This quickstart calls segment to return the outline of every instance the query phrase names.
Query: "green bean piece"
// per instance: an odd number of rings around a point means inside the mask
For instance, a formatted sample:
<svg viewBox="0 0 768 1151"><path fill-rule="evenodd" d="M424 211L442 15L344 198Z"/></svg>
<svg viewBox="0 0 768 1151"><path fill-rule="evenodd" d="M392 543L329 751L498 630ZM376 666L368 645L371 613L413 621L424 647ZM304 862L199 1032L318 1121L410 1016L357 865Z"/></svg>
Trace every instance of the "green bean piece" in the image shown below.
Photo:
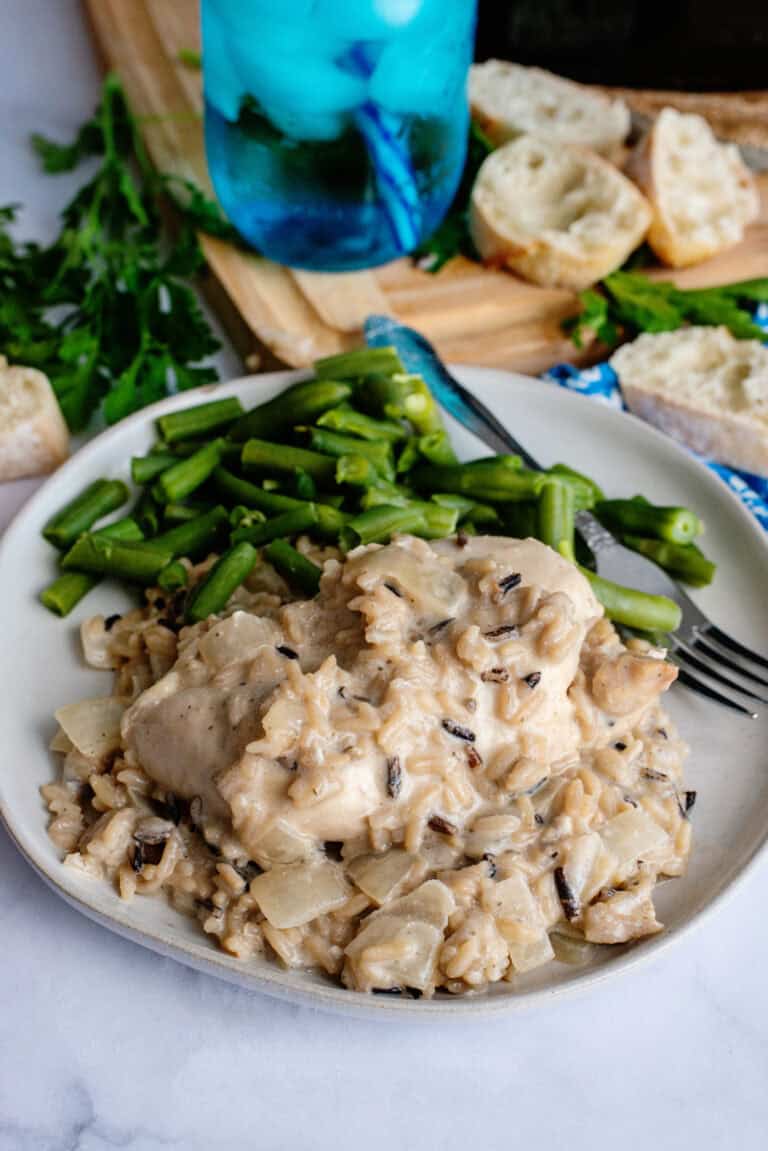
<svg viewBox="0 0 768 1151"><path fill-rule="evenodd" d="M355 380L375 374L391 375L404 372L404 367L393 345L375 348L359 348L350 352L337 354L315 361L314 369L318 379L347 380Z"/></svg>
<svg viewBox="0 0 768 1151"><path fill-rule="evenodd" d="M313 596L317 593L322 572L320 568L286 541L282 539L275 539L265 549L264 554L266 558L285 579L289 584L293 584L308 596Z"/></svg>
<svg viewBox="0 0 768 1151"><path fill-rule="evenodd" d="M214 472L213 479L216 490L226 502L235 502L264 512L269 515L275 515L303 505L304 501L278 493L266 492L260 487L235 475L221 467ZM349 518L346 514L332 506L321 503L316 504L318 518L317 531L325 537L335 538Z"/></svg>
<svg viewBox="0 0 768 1151"><path fill-rule="evenodd" d="M459 513L458 509L438 505L432 502L420 502L417 506L421 512L423 520L423 524L418 530L414 530L414 534L430 539L438 539L455 534L459 518Z"/></svg>
<svg viewBox="0 0 768 1151"><path fill-rule="evenodd" d="M415 436L411 436L403 447L397 459L396 470L397 474L400 475L407 473L416 466L423 461L424 458L421 453L419 445L421 437Z"/></svg>
<svg viewBox="0 0 768 1151"><path fill-rule="evenodd" d="M676 544L687 544L703 531L703 526L697 515L685 507L663 506L645 504L637 500L602 500L595 505L595 513L604 525L620 534L630 534L661 539Z"/></svg>
<svg viewBox="0 0 768 1151"><path fill-rule="evenodd" d="M302 448L250 438L244 445L242 451L242 464L246 470L273 472L294 472L298 470L304 471L320 482L332 483L335 475L336 461L333 457Z"/></svg>
<svg viewBox="0 0 768 1151"><path fill-rule="evenodd" d="M571 479L581 485L588 486L592 494L592 502L589 507L593 507L595 503L604 499L604 494L601 488L591 477L579 472L563 463L557 463L548 470L549 474ZM579 509L577 499L577 511Z"/></svg>
<svg viewBox="0 0 768 1151"><path fill-rule="evenodd" d="M170 443L207 436L225 429L244 414L242 405L238 397L228 397L167 414L158 418L156 424L159 432L165 442Z"/></svg>
<svg viewBox="0 0 768 1151"><path fill-rule="evenodd" d="M229 430L229 438L236 442L277 434L298 425L310 424L326 411L346 401L352 393L351 385L332 378L303 381L296 384L248 412Z"/></svg>
<svg viewBox="0 0 768 1151"><path fill-rule="evenodd" d="M131 515L136 519L145 536L154 536L160 528L161 510L149 489L145 489L141 494L131 510Z"/></svg>
<svg viewBox="0 0 768 1151"><path fill-rule="evenodd" d="M164 471L179 462L176 456L166 452L151 452L147 455L142 457L133 457L131 461L131 477L134 483L140 486L151 482Z"/></svg>
<svg viewBox="0 0 768 1151"><path fill-rule="evenodd" d="M543 473L522 470L517 465L517 457L494 457L459 465L444 467L423 464L415 469L410 477L416 486L427 491L451 491L470 496L479 500L495 503L530 499L538 495L546 479Z"/></svg>
<svg viewBox="0 0 768 1151"><path fill-rule="evenodd" d="M317 487L314 479L309 473L299 468L290 479L291 485L296 498L309 501L314 500L317 494Z"/></svg>
<svg viewBox="0 0 768 1151"><path fill-rule="evenodd" d="M632 535L624 535L621 540L625 545L651 559L680 580L698 587L707 585L712 582L717 566L705 556L695 544L680 545L661 540L644 538Z"/></svg>
<svg viewBox="0 0 768 1151"><path fill-rule="evenodd" d="M431 497L432 501L444 507L455 508L458 512L459 524L472 523L478 526L495 526L501 523L498 510L490 505L477 502L467 497L453 493L433 493Z"/></svg>
<svg viewBox="0 0 768 1151"><path fill-rule="evenodd" d="M234 530L231 536L233 544L244 540L258 547L280 537L291 537L312 529L318 522L317 510L314 504L309 503L302 507L292 509L262 523L242 524Z"/></svg>
<svg viewBox="0 0 768 1151"><path fill-rule="evenodd" d="M175 591L187 586L189 578L189 571L181 561L177 560L171 562L163 568L159 574L157 581L158 587L166 591L171 592Z"/></svg>
<svg viewBox="0 0 768 1151"><path fill-rule="evenodd" d="M681 610L674 601L664 596L652 595L618 585L599 576L584 567L578 568L590 583L597 599L603 606L607 616L613 621L634 629L647 632L657 631L662 633L673 632L679 627L681 620Z"/></svg>
<svg viewBox="0 0 768 1151"><path fill-rule="evenodd" d="M181 459L160 474L152 489L153 494L158 501L165 504L181 502L204 483L220 463L221 457L221 441L215 440L206 444L189 457Z"/></svg>
<svg viewBox="0 0 768 1151"><path fill-rule="evenodd" d="M386 489L390 486L388 481L383 478L371 460L358 454L341 456L337 461L335 472L335 481L339 484L347 484L368 489L382 486Z"/></svg>
<svg viewBox="0 0 768 1151"><path fill-rule="evenodd" d="M150 585L155 582L160 572L174 557L169 549L158 546L155 542L138 542L109 539L95 534L83 534L62 558L61 565L65 571L83 571L114 577L132 583Z"/></svg>
<svg viewBox="0 0 768 1151"><path fill-rule="evenodd" d="M595 485L589 480L574 472L551 469L544 474L549 478L555 480L562 486L567 486L571 489L574 499L574 511L591 510L595 504Z"/></svg>
<svg viewBox="0 0 768 1151"><path fill-rule="evenodd" d="M264 513L256 509L249 508L243 505L238 505L229 511L229 521L232 528L236 528L240 526L250 526L253 524L266 522L267 518Z"/></svg>
<svg viewBox="0 0 768 1151"><path fill-rule="evenodd" d="M172 559L184 556L191 558L203 556L213 550L222 533L223 528L230 522L226 511L220 504L211 510L161 533L151 540L151 544L171 553Z"/></svg>
<svg viewBox="0 0 768 1151"><path fill-rule="evenodd" d="M404 407L404 414L421 436L428 436L445 430L439 406L424 380L420 376L412 375L407 377L410 392L406 397ZM455 455L447 442L446 455L449 450L451 458L450 462L456 462Z"/></svg>
<svg viewBox="0 0 768 1151"><path fill-rule="evenodd" d="M193 590L189 596L184 614L188 623L199 622L223 610L233 592L244 582L254 567L258 559L258 551L250 544L244 541L236 544L222 554L199 584Z"/></svg>
<svg viewBox="0 0 768 1151"><path fill-rule="evenodd" d="M68 571L62 574L40 593L40 599L44 606L54 613L61 617L67 616L80 600L100 582L99 577L87 572ZM93 534L101 537L136 541L144 539L142 532L136 521L130 517L124 517L100 529Z"/></svg>
<svg viewBox="0 0 768 1151"><path fill-rule="evenodd" d="M361 440L355 437L319 427L309 429L310 442L312 449L325 455L337 457L350 456L362 456L370 461L382 477L390 481L395 481L395 472L391 444L386 441Z"/></svg>
<svg viewBox="0 0 768 1151"><path fill-rule="evenodd" d="M367 412L378 418L398 421L406 418L406 401L412 389L411 381L412 377L401 371L392 375L374 373L367 377L356 393L355 402Z"/></svg>
<svg viewBox="0 0 768 1151"><path fill-rule="evenodd" d="M80 600L101 581L98 576L83 572L72 571L63 573L50 583L40 594L40 601L48 610L62 618L68 615Z"/></svg>
<svg viewBox="0 0 768 1151"><path fill-rule="evenodd" d="M416 441L419 454L430 463L439 466L449 466L457 463L457 458L452 448L448 434L444 428L431 433L419 436Z"/></svg>
<svg viewBox="0 0 768 1151"><path fill-rule="evenodd" d="M425 530L424 514L420 505L401 507L389 505L382 505L370 509L352 518L340 533L341 548L346 552L358 546L376 542L385 542L396 532L420 534Z"/></svg>
<svg viewBox="0 0 768 1151"><path fill-rule="evenodd" d="M190 521L211 510L216 505L203 501L191 503L167 504L163 510L163 517L165 522L178 523Z"/></svg>
<svg viewBox="0 0 768 1151"><path fill-rule="evenodd" d="M540 540L573 562L575 558L574 552L575 532L575 514L576 500L573 487L561 479L546 482L539 494L537 535Z"/></svg>
<svg viewBox="0 0 768 1151"><path fill-rule="evenodd" d="M99 479L89 485L83 492L68 503L47 522L42 531L43 537L55 546L61 549L67 548L84 532L91 528L95 522L124 504L128 498L128 488L122 481Z"/></svg>
<svg viewBox="0 0 768 1151"><path fill-rule="evenodd" d="M358 437L367 440L383 440L394 444L407 438L407 433L404 427L394 420L378 419L360 412L346 403L325 411L316 422L318 426Z"/></svg>
<svg viewBox="0 0 768 1151"><path fill-rule="evenodd" d="M390 484L382 482L374 488L367 488L361 493L359 501L360 508L365 511L371 508L385 505L399 507L409 506L414 500L418 500L418 496L415 491L403 485L397 484Z"/></svg>

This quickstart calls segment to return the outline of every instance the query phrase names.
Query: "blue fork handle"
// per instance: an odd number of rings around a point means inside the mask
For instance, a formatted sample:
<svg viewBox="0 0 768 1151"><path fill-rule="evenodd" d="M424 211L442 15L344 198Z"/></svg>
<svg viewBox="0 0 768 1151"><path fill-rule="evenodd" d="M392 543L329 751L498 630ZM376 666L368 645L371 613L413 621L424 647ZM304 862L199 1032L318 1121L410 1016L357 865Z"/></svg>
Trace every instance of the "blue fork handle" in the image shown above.
<svg viewBox="0 0 768 1151"><path fill-rule="evenodd" d="M394 346L407 370L421 375L438 401L445 409L496 453L503 454L510 452L519 455L527 467L539 471L543 469L531 454L516 440L487 407L452 376L431 344L418 332L383 315L372 315L367 318L364 325L365 342L371 347Z"/></svg>

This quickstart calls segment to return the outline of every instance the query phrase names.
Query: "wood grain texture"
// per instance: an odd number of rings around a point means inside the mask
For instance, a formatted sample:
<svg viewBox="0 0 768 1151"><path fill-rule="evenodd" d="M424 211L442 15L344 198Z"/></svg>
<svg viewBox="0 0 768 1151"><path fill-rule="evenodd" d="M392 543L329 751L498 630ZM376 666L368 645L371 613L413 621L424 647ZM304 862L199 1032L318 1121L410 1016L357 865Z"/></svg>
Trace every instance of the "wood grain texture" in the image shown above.
<svg viewBox="0 0 768 1151"><path fill-rule="evenodd" d="M211 298L244 355L265 368L279 362L298 367L356 344L364 317L371 312L387 312L422 330L448 359L537 372L562 359L587 361L600 351L596 348L578 354L562 333L559 322L577 308L572 292L537 288L507 273L484 268L461 257L450 262L440 273L431 276L404 259L375 270L337 275L291 270L207 236L200 238L217 289ZM198 0L85 0L104 61L119 73L134 111L145 118L143 131L152 158L159 167L192 179L210 192L203 140L201 76L178 60L181 49L200 49ZM731 95L621 92L637 110L652 114L666 104L708 115L718 133L746 143L768 144L768 92ZM649 273L691 288L747 278L768 273L768 174L760 177L763 207L762 216L741 245L706 263L674 273L664 268Z"/></svg>

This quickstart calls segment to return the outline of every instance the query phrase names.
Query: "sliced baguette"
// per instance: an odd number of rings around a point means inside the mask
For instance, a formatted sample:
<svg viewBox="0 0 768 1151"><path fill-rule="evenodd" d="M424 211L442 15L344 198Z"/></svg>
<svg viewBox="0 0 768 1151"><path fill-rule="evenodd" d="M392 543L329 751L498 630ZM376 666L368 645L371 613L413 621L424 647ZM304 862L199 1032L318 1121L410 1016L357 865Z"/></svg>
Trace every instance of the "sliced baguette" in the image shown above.
<svg viewBox="0 0 768 1151"><path fill-rule="evenodd" d="M736 468L768 476L768 348L758 341L735 339L726 327L691 327L667 333L643 334L614 353L610 361L619 378L623 396L631 411L696 451Z"/></svg>
<svg viewBox="0 0 768 1151"><path fill-rule="evenodd" d="M630 127L630 111L622 99L614 99L541 69L497 60L489 60L470 69L469 97L473 117L495 143L502 144L527 133L552 142L577 144L589 148L615 160L619 158Z"/></svg>
<svg viewBox="0 0 768 1151"><path fill-rule="evenodd" d="M702 116L681 113L672 108L665 108L630 158L626 169L648 197L654 212L648 235L649 244L664 263L674 267L681 267L697 263L739 242L743 237L745 227L758 216L760 208L759 196L753 175L744 164L735 145L719 142Z"/></svg>
<svg viewBox="0 0 768 1151"><path fill-rule="evenodd" d="M505 265L531 281L546 286L582 290L620 266L645 235L651 218L650 208L633 183L603 158L585 149L524 136L491 152L481 167L471 193L470 224L472 239L486 264Z"/></svg>
<svg viewBox="0 0 768 1151"><path fill-rule="evenodd" d="M69 455L69 436L67 427L47 377L35 369L19 366L9 367L5 357L0 356L0 482L33 475L45 474L55 469Z"/></svg>

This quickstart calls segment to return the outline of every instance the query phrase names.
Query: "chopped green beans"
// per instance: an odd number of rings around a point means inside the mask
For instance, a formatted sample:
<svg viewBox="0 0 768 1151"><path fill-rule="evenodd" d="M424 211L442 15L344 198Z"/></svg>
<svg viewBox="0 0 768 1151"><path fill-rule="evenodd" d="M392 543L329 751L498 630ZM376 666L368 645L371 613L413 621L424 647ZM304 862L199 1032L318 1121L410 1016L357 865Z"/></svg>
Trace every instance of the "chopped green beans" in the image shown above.
<svg viewBox="0 0 768 1151"><path fill-rule="evenodd" d="M190 520L182 523L154 537L151 541L152 545L170 552L173 558L184 556L194 558L202 556L213 550L222 533L224 526L229 523L227 511L219 504L209 511Z"/></svg>
<svg viewBox="0 0 768 1151"><path fill-rule="evenodd" d="M412 478L416 486L428 491L452 491L490 502L511 502L533 498L538 495L546 479L543 473L522 470L517 464L517 457L496 457L458 465L445 467L422 465L415 469Z"/></svg>
<svg viewBox="0 0 768 1151"><path fill-rule="evenodd" d="M149 483L167 469L177 464L178 460L176 456L166 452L151 452L147 455L142 457L133 457L131 461L131 478L136 485L143 485Z"/></svg>
<svg viewBox="0 0 768 1151"><path fill-rule="evenodd" d="M157 578L160 572L174 557L171 551L158 546L153 542L139 542L115 540L92 534L81 535L61 560L63 570L83 571L114 577L132 583L151 585Z"/></svg>
<svg viewBox="0 0 768 1151"><path fill-rule="evenodd" d="M223 468L217 468L213 477L216 489L225 502L232 503L236 502L272 515L278 514L303 505L305 501L279 493L267 492L258 486L235 475ZM317 503L316 507L318 516L318 530L323 536L335 538L349 517L339 510L329 505Z"/></svg>
<svg viewBox="0 0 768 1151"><path fill-rule="evenodd" d="M152 536L158 531L161 517L161 510L150 490L145 488L133 508L131 513L138 523L146 536Z"/></svg>
<svg viewBox="0 0 768 1151"><path fill-rule="evenodd" d="M621 540L625 545L646 556L678 578L694 586L705 586L712 582L717 566L705 556L695 544L679 545L662 540L643 538L632 535L624 535Z"/></svg>
<svg viewBox="0 0 768 1151"><path fill-rule="evenodd" d="M418 453L431 464L442 466L449 466L457 463L457 458L450 443L447 431L442 429L417 437L415 441Z"/></svg>
<svg viewBox="0 0 768 1151"><path fill-rule="evenodd" d="M499 509L505 531L509 535L514 538L521 539L536 538L538 530L539 516L537 503L530 501L523 501L509 504Z"/></svg>
<svg viewBox="0 0 768 1151"><path fill-rule="evenodd" d="M98 576L83 572L72 571L63 573L50 583L40 594L40 600L45 607L54 614L63 617L67 616L81 599L100 582Z"/></svg>
<svg viewBox="0 0 768 1151"><path fill-rule="evenodd" d="M609 528L621 534L631 534L662 539L675 544L687 544L703 531L703 525L695 513L684 507L655 506L633 499L629 500L602 500L595 506L595 514Z"/></svg>
<svg viewBox="0 0 768 1151"><path fill-rule="evenodd" d="M343 455L338 459L335 471L335 479L337 484L347 484L368 489L382 486L386 490L390 485L390 481L383 478L372 461L366 457L358 454Z"/></svg>
<svg viewBox="0 0 768 1151"><path fill-rule="evenodd" d="M177 523L186 522L196 518L203 513L211 510L214 505L203 502L195 503L167 504L163 510L163 517L166 522Z"/></svg>
<svg viewBox="0 0 768 1151"><path fill-rule="evenodd" d="M167 444L182 440L198 438L223 430L243 415L243 409L238 397L229 397L175 412L159 417L156 423L159 433Z"/></svg>
<svg viewBox="0 0 768 1151"><path fill-rule="evenodd" d="M652 595L618 585L599 576L585 568L578 568L590 583L597 599L603 606L607 616L613 621L637 630L649 632L673 632L679 627L681 619L681 610L674 601L664 596Z"/></svg>
<svg viewBox="0 0 768 1151"><path fill-rule="evenodd" d="M318 379L355 380L374 374L390 375L403 372L404 368L394 347L386 346L377 348L362 348L346 353L342 353L323 358L315 362L314 369Z"/></svg>
<svg viewBox="0 0 768 1151"><path fill-rule="evenodd" d="M342 404L323 413L317 421L318 426L358 437L367 440L384 440L394 444L407 438L407 433L404 427L395 420L377 419L359 412L347 404Z"/></svg>
<svg viewBox="0 0 768 1151"><path fill-rule="evenodd" d="M284 540L278 539L269 544L266 548L264 554L268 560L289 583L295 586L308 596L314 596L318 591L321 573L321 569L301 553Z"/></svg>
<svg viewBox="0 0 768 1151"><path fill-rule="evenodd" d="M318 518L317 510L314 504L309 503L301 507L292 509L262 523L242 524L230 535L233 542L247 541L257 547L281 537L292 537L312 528L317 524Z"/></svg>
<svg viewBox="0 0 768 1151"><path fill-rule="evenodd" d="M68 571L63 573L42 591L40 598L43 605L55 614L65 618L82 598L100 582L98 576L87 572ZM143 539L143 534L135 520L130 517L124 517L100 529L93 534L107 538L137 541Z"/></svg>
<svg viewBox="0 0 768 1151"><path fill-rule="evenodd" d="M191 592L186 606L185 617L188 623L199 622L223 610L232 594L245 580L257 562L258 554L255 548L247 542L239 542L223 553L200 583Z"/></svg>
<svg viewBox="0 0 768 1151"><path fill-rule="evenodd" d="M575 505L576 501L573 487L559 479L545 483L539 496L537 535L540 540L570 560L574 561Z"/></svg>
<svg viewBox="0 0 768 1151"><path fill-rule="evenodd" d="M576 510L580 510L578 494L579 488L587 487L591 494L591 499L589 503L584 503L584 508L592 508L595 503L604 499L604 494L601 488L594 480L563 463L557 463L548 470L548 474L561 477L567 481L573 481L575 494L577 495Z"/></svg>
<svg viewBox="0 0 768 1151"><path fill-rule="evenodd" d="M219 440L213 440L188 457L180 460L160 474L152 489L154 496L162 503L179 503L204 483L220 463L221 455L221 445Z"/></svg>
<svg viewBox="0 0 768 1151"><path fill-rule="evenodd" d="M44 538L58 548L64 549L74 542L80 534L88 530L95 522L124 504L128 498L128 488L122 481L99 479L90 484L82 493L67 504L47 522L42 531Z"/></svg>
<svg viewBox="0 0 768 1151"><path fill-rule="evenodd" d="M293 472L299 470L306 472L319 482L332 483L335 475L336 459L307 449L250 438L244 445L242 451L242 463L246 470L272 472Z"/></svg>
<svg viewBox="0 0 768 1151"><path fill-rule="evenodd" d="M239 420L229 431L230 438L236 442L277 434L298 425L310 424L323 413L348 399L353 391L349 384L332 379L316 379L298 383L265 403L254 408Z"/></svg>
<svg viewBox="0 0 768 1151"><path fill-rule="evenodd" d="M382 505L370 509L351 519L340 533L340 540L343 551L348 551L358 546L376 542L387 541L395 532L413 532L420 534L424 527L424 517L420 506L414 505L399 507L388 505Z"/></svg>
<svg viewBox="0 0 768 1151"><path fill-rule="evenodd" d="M380 475L389 481L394 481L395 473L391 444L385 441L361 440L355 437L319 427L309 429L310 442L312 449L326 455L338 457L353 455L365 457L373 464Z"/></svg>
<svg viewBox="0 0 768 1151"><path fill-rule="evenodd" d="M458 513L459 523L469 522L478 526L483 525L499 525L500 521L498 510L491 506L477 502L467 497L454 493L433 493L431 497L432 501L443 507L448 507L456 509Z"/></svg>
<svg viewBox="0 0 768 1151"><path fill-rule="evenodd" d="M158 586L165 591L172 592L187 586L189 578L189 571L181 561L177 560L172 562L162 569L157 580Z"/></svg>

